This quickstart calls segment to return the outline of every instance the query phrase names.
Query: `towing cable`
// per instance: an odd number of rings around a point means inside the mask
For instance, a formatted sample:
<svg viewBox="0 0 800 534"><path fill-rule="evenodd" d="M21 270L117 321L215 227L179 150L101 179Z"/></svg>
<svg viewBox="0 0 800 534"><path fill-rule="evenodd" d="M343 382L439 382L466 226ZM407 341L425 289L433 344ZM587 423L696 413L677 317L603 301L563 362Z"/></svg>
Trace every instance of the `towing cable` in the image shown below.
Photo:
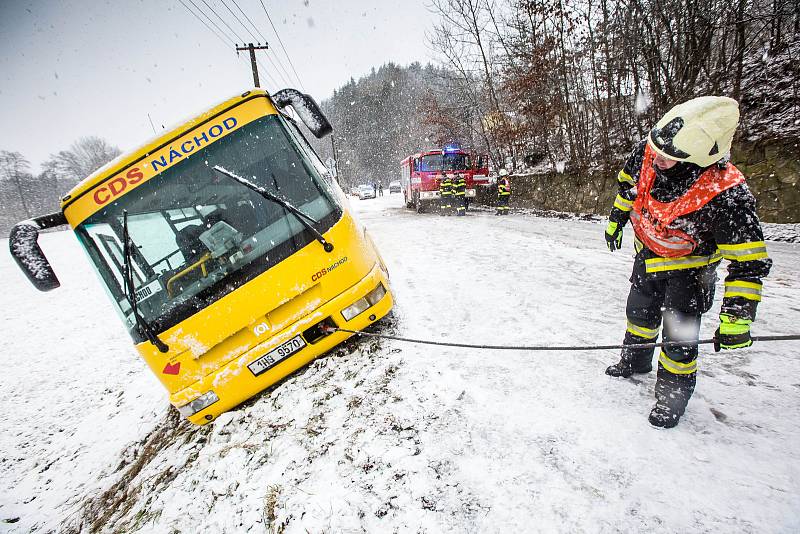
<svg viewBox="0 0 800 534"><path fill-rule="evenodd" d="M687 342L676 341L623 345L578 345L574 346L554 345L499 345L471 344L418 339L339 328L326 325L323 330L329 333L340 332L417 344L474 349L533 351L580 351L611 350L631 347L640 348L649 348L687 346L714 344L718 342L713 338ZM752 342L789 341L795 341L800 340L800 335L769 335L765 336L751 336Z"/></svg>

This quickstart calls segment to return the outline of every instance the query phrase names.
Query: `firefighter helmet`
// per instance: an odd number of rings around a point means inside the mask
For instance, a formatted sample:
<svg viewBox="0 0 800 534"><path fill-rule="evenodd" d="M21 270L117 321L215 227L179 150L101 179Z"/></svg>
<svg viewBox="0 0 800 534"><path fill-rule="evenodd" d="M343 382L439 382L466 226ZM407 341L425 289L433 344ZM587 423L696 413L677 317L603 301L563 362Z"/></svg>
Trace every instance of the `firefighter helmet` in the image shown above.
<svg viewBox="0 0 800 534"><path fill-rule="evenodd" d="M739 111L737 101L728 97L702 96L677 105L667 112L651 131L648 137L648 143L659 155L673 160L690 162L702 167L708 167L727 155L730 149L734 133L739 123Z"/></svg>

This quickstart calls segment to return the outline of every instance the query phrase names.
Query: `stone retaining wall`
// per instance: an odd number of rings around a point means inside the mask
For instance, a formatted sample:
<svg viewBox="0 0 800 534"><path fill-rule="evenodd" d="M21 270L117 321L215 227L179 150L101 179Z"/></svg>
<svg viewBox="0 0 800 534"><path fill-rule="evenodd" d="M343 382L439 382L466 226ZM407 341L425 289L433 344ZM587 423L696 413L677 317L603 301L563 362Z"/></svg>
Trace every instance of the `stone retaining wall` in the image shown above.
<svg viewBox="0 0 800 534"><path fill-rule="evenodd" d="M759 217L765 222L790 223L800 222L800 147L800 141L778 141L767 143L734 145L733 161L747 177L748 184L756 197ZM564 173L554 173L511 176L512 192L511 206L573 212L607 214L617 193L616 172L581 175L568 170Z"/></svg>

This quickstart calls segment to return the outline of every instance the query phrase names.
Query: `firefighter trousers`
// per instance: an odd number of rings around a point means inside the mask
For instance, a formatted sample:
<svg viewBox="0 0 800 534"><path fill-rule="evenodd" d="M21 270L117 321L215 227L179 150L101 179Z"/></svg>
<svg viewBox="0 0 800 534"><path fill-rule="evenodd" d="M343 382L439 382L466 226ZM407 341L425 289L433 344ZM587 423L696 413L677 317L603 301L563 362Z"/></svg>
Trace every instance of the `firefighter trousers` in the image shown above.
<svg viewBox="0 0 800 534"><path fill-rule="evenodd" d="M510 195L504 195L498 196L497 203L497 213L503 215L508 214L509 206L509 201Z"/></svg>
<svg viewBox="0 0 800 534"><path fill-rule="evenodd" d="M466 212L466 198L464 194L454 194L453 204L455 209L456 215L461 216L465 216Z"/></svg>
<svg viewBox="0 0 800 534"><path fill-rule="evenodd" d="M656 342L663 321L662 341L667 342L674 341L687 342L698 341L701 318L713 305L716 277L716 265L695 269L662 273L655 277L646 275L644 259L637 255L631 279L631 286L627 301L626 312L628 324L623 343L626 347L622 349L622 360L629 363L636 372L645 372L652 368L654 348L636 348L637 344ZM664 370L670 374L683 376L688 380L694 381L698 351L697 345L665 347L659 353L659 376Z"/></svg>
<svg viewBox="0 0 800 534"><path fill-rule="evenodd" d="M449 215L452 209L452 193L448 192L440 192L440 207L441 213Z"/></svg>

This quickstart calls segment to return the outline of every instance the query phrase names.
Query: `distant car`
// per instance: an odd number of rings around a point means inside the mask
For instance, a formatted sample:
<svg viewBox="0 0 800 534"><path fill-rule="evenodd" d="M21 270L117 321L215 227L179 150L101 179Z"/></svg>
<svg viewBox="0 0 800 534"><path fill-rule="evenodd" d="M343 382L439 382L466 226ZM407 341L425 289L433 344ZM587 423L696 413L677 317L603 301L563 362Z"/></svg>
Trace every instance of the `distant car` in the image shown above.
<svg viewBox="0 0 800 534"><path fill-rule="evenodd" d="M359 186L352 186L350 190L350 195L355 196L359 196Z"/></svg>
<svg viewBox="0 0 800 534"><path fill-rule="evenodd" d="M399 181L391 181L389 184L389 190L390 194L393 193L400 193L402 189L401 182Z"/></svg>
<svg viewBox="0 0 800 534"><path fill-rule="evenodd" d="M372 199L376 198L375 190L373 186L367 185L360 185L358 189L358 195L360 200L367 199Z"/></svg>

